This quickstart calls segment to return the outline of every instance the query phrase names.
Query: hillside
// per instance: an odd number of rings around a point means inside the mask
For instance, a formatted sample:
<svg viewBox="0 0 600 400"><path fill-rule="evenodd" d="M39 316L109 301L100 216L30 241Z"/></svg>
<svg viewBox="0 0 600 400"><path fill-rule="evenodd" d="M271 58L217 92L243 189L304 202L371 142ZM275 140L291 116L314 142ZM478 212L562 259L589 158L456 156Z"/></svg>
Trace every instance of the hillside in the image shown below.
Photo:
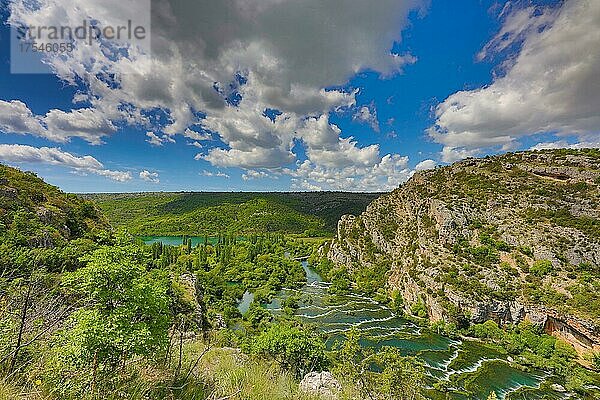
<svg viewBox="0 0 600 400"><path fill-rule="evenodd" d="M418 173L399 189L374 201L360 217L346 216L340 221L337 234L327 255L338 267L345 267L356 277L367 271L380 271L389 290L396 289L401 294L406 311L424 309L430 319L451 321L460 325L482 322L489 319L502 323L517 323L526 318L574 344L580 350L599 348L600 339L600 150L556 150L508 154L480 159L470 159L445 167Z"/></svg>
<svg viewBox="0 0 600 400"><path fill-rule="evenodd" d="M93 203L85 201L74 195L64 193L57 188L46 183L31 172L23 172L17 169L5 166L0 164L0 236L4 242L9 241L17 242L32 247L52 247L66 241L82 237L87 233L97 228L108 228L108 223Z"/></svg>
<svg viewBox="0 0 600 400"><path fill-rule="evenodd" d="M211 235L227 231L240 233L263 232L306 233L313 235L332 235L340 217L345 214L358 214L365 210L367 205L379 194L330 192L308 193L220 193L202 192L200 193L150 193L128 194L91 194L83 196L93 201L103 210L113 226L126 228L132 233L138 235Z"/></svg>

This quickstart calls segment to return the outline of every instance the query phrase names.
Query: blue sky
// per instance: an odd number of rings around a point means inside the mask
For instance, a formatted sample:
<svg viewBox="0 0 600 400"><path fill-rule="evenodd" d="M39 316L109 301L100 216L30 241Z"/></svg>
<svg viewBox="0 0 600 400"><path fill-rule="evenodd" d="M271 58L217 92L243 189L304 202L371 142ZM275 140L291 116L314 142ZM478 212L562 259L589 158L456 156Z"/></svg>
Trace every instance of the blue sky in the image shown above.
<svg viewBox="0 0 600 400"><path fill-rule="evenodd" d="M39 21L39 14L49 10L77 21L76 1L41 1L41 9L29 9L22 0L13 0L8 10L3 10L0 34L0 162L34 171L51 183L71 192L188 191L391 190L419 170L473 156L542 147L597 147L599 142L600 95L596 91L600 68L597 40L600 29L599 2L504 2L469 0L457 2L382 1L376 5L331 0L302 7L285 1L251 5L259 0L229 0L219 6L183 1L152 9L152 54L134 54L119 60L77 51L65 59L49 56L46 61L55 69L55 74L10 74L10 24ZM96 71L120 71L134 67L110 82ZM103 15L99 6L80 2L87 15ZM581 41L574 47L567 39L580 32ZM224 39L211 34L221 28L231 36ZM196 14L207 27L189 24ZM72 23L58 19L47 23Z"/></svg>

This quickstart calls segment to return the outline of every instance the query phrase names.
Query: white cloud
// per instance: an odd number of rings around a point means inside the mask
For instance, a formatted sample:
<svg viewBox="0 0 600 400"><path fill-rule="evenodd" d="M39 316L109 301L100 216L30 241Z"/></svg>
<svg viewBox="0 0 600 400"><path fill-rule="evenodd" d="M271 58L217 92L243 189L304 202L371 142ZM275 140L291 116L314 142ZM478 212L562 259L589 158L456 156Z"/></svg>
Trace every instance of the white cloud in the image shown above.
<svg viewBox="0 0 600 400"><path fill-rule="evenodd" d="M147 170L144 170L139 173L139 176L142 180L153 183L160 183L159 174L156 172L151 172Z"/></svg>
<svg viewBox="0 0 600 400"><path fill-rule="evenodd" d="M175 140L171 137L167 135L163 135L160 137L153 132L150 131L146 133L147 138L146 142L154 146L161 146L165 143L167 142L171 143L175 143Z"/></svg>
<svg viewBox="0 0 600 400"><path fill-rule="evenodd" d="M33 115L30 109L22 102L18 100L14 100L9 102L0 100L0 131L7 133L28 134L41 135L44 129L39 118Z"/></svg>
<svg viewBox="0 0 600 400"><path fill-rule="evenodd" d="M104 176L116 181L123 182L130 180L132 177L130 172L116 171L109 170L104 168L103 164L93 157L88 155L88 156L79 157L67 152L65 152L58 148L52 148L44 147L38 148L26 145L10 144L0 144L0 160L4 162L15 163L38 163L68 167L78 172L86 172Z"/></svg>
<svg viewBox="0 0 600 400"><path fill-rule="evenodd" d="M328 116L324 115L317 118L310 118L304 121L304 125L297 131L297 135L302 139L306 146L306 152L309 159L314 163L329 168L343 168L357 165L364 166L373 165L377 162L379 155L379 145L372 145L361 148L353 138L340 138L341 130L335 125L330 123Z"/></svg>
<svg viewBox="0 0 600 400"><path fill-rule="evenodd" d="M418 171L433 169L435 168L437 164L434 160L428 159L420 162L415 166L415 170Z"/></svg>
<svg viewBox="0 0 600 400"><path fill-rule="evenodd" d="M600 34L600 2L591 0L561 2L560 8L528 8L514 11L507 16L499 33L481 52L480 59L502 52L517 44L522 44L519 53L514 57L509 57L503 64L501 74L488 86L476 90L456 92L435 109L436 123L428 132L435 141L444 145L442 154L444 161L450 161L478 154L488 148L510 149L517 145L520 137L546 132L553 133L560 137L573 136L584 142L591 136L597 138L600 134Z"/></svg>
<svg viewBox="0 0 600 400"><path fill-rule="evenodd" d="M296 189L309 190L333 190L356 191L384 191L393 190L410 178L415 173L408 168L408 157L388 154L379 159L373 165L362 165L348 166L341 168L319 166L308 160L304 161L294 170L287 169L283 171L292 177L292 187Z"/></svg>
<svg viewBox="0 0 600 400"><path fill-rule="evenodd" d="M190 129L191 128L187 128L184 133L184 136L191 139L195 141L208 141L212 140L212 136L209 134L204 133L200 133Z"/></svg>
<svg viewBox="0 0 600 400"><path fill-rule="evenodd" d="M340 138L341 132L325 119L331 111L354 106L356 93L327 88L343 85L358 72L368 70L387 76L401 71L402 67L415 61L414 56L391 54L394 43L399 42L410 11L422 6L423 0L380 0L375 2L336 0L309 0L302 2L291 0L169 0L153 1L152 56L133 47L114 58L102 45L78 46L72 53L49 57L46 61L64 81L81 84L75 99L89 99L93 113L88 124L76 120L77 113L53 112L47 119L54 127L70 133L53 136L54 140L76 135L96 144L122 123L143 126L148 132L148 142L158 147L180 133L197 143L209 137L189 129L194 126L212 133L225 144L197 157L220 167L237 167L252 169L288 167L298 160L292 149L298 139L307 144L311 164L328 169L354 167L371 168L379 162L378 146L361 146L352 138ZM32 3L25 0L11 0L11 23L23 22L34 25L77 24L89 16L103 20L119 19L118 10L124 5L118 0L91 2L84 0L39 0L39 7L29 7ZM168 116L160 124L151 122L147 111L162 109ZM266 109L278 110L282 113L273 121L264 115ZM316 121L321 121L318 133L310 133ZM372 124L374 110L369 110ZM113 74L107 80L106 70Z"/></svg>
<svg viewBox="0 0 600 400"><path fill-rule="evenodd" d="M367 106L360 107L353 116L353 120L368 124L376 132L380 132L380 128L376 109L374 103Z"/></svg>
<svg viewBox="0 0 600 400"><path fill-rule="evenodd" d="M77 109L67 112L53 108L44 116L34 115L27 105L17 99L9 102L0 100L0 131L6 133L29 134L46 138L52 141L64 143L75 137L81 138L92 144L101 144L104 137L114 133L116 129L112 122L104 117L98 110L89 108Z"/></svg>
<svg viewBox="0 0 600 400"><path fill-rule="evenodd" d="M530 148L530 150L556 149L568 148L569 149L595 148L600 148L600 138L596 138L594 139L590 138L590 140L583 140L577 143L570 143L565 140L560 140L552 142L542 142L535 145Z"/></svg>
<svg viewBox="0 0 600 400"><path fill-rule="evenodd" d="M200 173L201 176L212 177L219 177L229 179L230 177L231 176L227 174L220 171L214 171L216 172L205 170Z"/></svg>
<svg viewBox="0 0 600 400"><path fill-rule="evenodd" d="M248 170L243 174L242 175L242 179L245 181L257 179L260 179L269 178L270 176L271 175L264 171Z"/></svg>
<svg viewBox="0 0 600 400"><path fill-rule="evenodd" d="M29 134L42 137L57 142L67 142L73 137L79 137L93 144L100 144L102 137L110 135L116 131L114 125L94 109L78 109L67 112L55 109L50 110L44 117L34 115L27 105L17 99L9 102L0 100L0 131L6 133Z"/></svg>
<svg viewBox="0 0 600 400"><path fill-rule="evenodd" d="M55 109L49 111L43 119L47 127L46 131L44 135L48 139L59 142L64 142L68 140L72 137L78 137L83 139L92 144L102 144L102 138L116 132L116 127L98 110L90 108L78 109L67 112Z"/></svg>

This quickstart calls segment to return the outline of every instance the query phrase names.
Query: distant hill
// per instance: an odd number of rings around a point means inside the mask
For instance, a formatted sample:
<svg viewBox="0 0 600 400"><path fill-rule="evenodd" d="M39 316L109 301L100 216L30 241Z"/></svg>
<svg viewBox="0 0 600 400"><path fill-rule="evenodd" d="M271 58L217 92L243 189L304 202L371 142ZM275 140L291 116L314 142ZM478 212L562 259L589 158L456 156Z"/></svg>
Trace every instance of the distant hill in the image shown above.
<svg viewBox="0 0 600 400"><path fill-rule="evenodd" d="M82 196L93 201L103 210L113 226L126 228L132 233L138 235L212 235L222 232L250 233L257 232L306 233L314 236L333 235L338 219L345 214L359 214L365 210L368 204L381 194L371 193L315 192L281 193L217 192L181 192L177 193L86 194Z"/></svg>
<svg viewBox="0 0 600 400"><path fill-rule="evenodd" d="M0 164L0 237L4 242L9 241L33 247L52 247L66 241L82 237L87 233L95 229L104 229L109 227L108 222L94 204L75 195L65 193L56 187L48 184L31 172L25 172Z"/></svg>

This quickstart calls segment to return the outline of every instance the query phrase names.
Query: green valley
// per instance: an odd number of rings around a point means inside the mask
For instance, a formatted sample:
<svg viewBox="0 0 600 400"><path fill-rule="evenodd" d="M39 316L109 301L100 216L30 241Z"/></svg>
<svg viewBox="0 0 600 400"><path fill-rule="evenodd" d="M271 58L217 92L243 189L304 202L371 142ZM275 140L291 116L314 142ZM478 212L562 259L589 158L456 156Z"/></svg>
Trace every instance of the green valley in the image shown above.
<svg viewBox="0 0 600 400"><path fill-rule="evenodd" d="M302 234L309 236L328 236L332 235L340 217L345 214L357 214L365 210L366 206L380 195L369 193L317 192L293 193L216 193L206 192L204 193L154 193L132 194L93 194L81 196L96 203L115 227L125 228L134 235L151 236L178 236L182 235L201 236L211 236L223 232L249 233L272 232Z"/></svg>
<svg viewBox="0 0 600 400"><path fill-rule="evenodd" d="M0 166L0 398L97 399L375 399L593 399L600 394L600 355L597 349L597 298L598 151L546 151L510 154L465 162L418 173L396 191L386 195L337 193L163 193L70 195L50 186L31 173Z"/></svg>

